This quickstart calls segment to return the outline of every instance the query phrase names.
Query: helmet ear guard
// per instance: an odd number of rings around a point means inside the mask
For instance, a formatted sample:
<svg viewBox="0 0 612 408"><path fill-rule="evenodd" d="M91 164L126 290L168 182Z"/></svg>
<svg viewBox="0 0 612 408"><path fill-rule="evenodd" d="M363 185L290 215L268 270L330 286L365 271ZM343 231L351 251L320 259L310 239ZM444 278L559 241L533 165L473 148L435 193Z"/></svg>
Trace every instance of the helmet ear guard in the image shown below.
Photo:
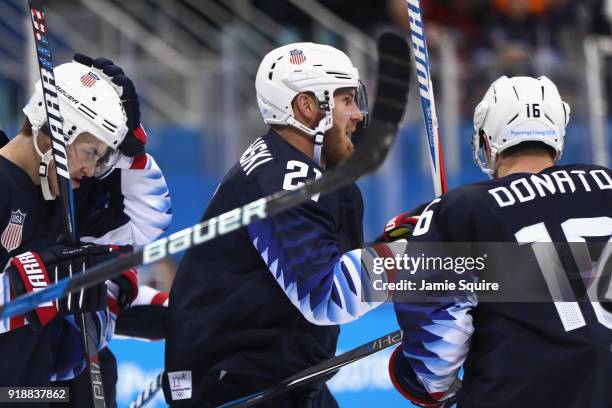
<svg viewBox="0 0 612 408"><path fill-rule="evenodd" d="M496 161L497 150L489 145L487 138L490 138L482 128L478 131L474 131L472 139L472 143L473 159L480 169L491 178L493 178ZM490 159L487 159L487 148L489 149L490 155Z"/></svg>
<svg viewBox="0 0 612 408"><path fill-rule="evenodd" d="M471 142L474 162L481 170L483 172L492 178L495 159L491 151L491 162L490 164L486 157L486 147L491 148L486 138L491 138L486 133L483 128L490 106L487 100L483 100L475 107L474 118L474 130Z"/></svg>
<svg viewBox="0 0 612 408"><path fill-rule="evenodd" d="M564 101L562 101L562 105L564 113L565 123L565 127L569 123L571 111L570 105Z"/></svg>

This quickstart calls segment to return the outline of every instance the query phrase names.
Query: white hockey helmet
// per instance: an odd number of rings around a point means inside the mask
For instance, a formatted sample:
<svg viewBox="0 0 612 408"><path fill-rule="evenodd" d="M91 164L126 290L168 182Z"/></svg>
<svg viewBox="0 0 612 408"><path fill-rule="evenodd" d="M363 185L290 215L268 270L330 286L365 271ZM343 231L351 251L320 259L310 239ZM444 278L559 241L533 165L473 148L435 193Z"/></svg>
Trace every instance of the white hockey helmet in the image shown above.
<svg viewBox="0 0 612 408"><path fill-rule="evenodd" d="M58 95L59 109L62 120L62 131L67 145L72 144L80 133L88 132L108 146L108 150L104 157L100 160L94 171L95 177L102 177L109 174L120 155L117 149L128 132L127 117L119 96L113 86L92 69L80 63L70 62L54 68L54 77ZM42 158L39 170L43 195L46 200L53 200L48 181L48 169L52 156L52 148L45 152L41 152L37 142L39 132L47 122L47 117L41 81L34 84L36 89L23 110L32 126L33 144L36 152Z"/></svg>
<svg viewBox="0 0 612 408"><path fill-rule="evenodd" d="M356 88L358 107L364 115L364 123L367 112L367 95L364 87L360 80L358 71L345 53L331 46L305 42L289 44L275 49L264 57L257 72L255 85L258 105L265 123L271 125L290 125L315 138L315 156L317 156L316 147L322 143L323 133L332 127L331 111L334 107L334 92L341 88ZM299 93L310 92L316 97L320 108L327 114L316 129L312 129L296 120L293 112L292 101Z"/></svg>
<svg viewBox="0 0 612 408"><path fill-rule="evenodd" d="M564 145L565 129L570 117L570 106L562 100L555 84L544 76L538 78L526 77L512 77L502 76L492 83L481 102L477 106L474 113L474 132L472 142L473 157L476 163L485 174L494 177L496 155L511 147L523 142L534 141L543 143L554 149L556 153L555 161L561 157ZM485 145L489 145L491 153L490 163L486 162Z"/></svg>
<svg viewBox="0 0 612 408"><path fill-rule="evenodd" d="M63 120L62 129L67 144L71 144L80 133L86 132L90 133L111 148L116 149L123 140L128 131L126 114L121 103L120 97L112 86L89 67L75 62L71 62L60 65L54 69L55 82L57 87L60 112ZM40 130L47 120L41 83L40 79L35 86L35 91L23 110L35 130Z"/></svg>

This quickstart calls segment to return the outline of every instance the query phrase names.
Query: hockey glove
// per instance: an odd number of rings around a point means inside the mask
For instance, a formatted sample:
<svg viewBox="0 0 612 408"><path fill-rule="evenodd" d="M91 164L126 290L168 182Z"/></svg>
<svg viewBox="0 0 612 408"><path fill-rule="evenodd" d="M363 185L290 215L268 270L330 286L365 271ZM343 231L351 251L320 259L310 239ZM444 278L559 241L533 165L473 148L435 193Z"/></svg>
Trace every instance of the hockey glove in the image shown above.
<svg viewBox="0 0 612 408"><path fill-rule="evenodd" d="M78 53L73 56L74 61L93 68L100 76L112 85L120 97L122 104L127 116L127 120L128 132L125 138L118 148L121 153L129 157L136 157L144 154L147 137L146 133L140 122L140 110L139 99L132 81L126 76L121 68L115 65L111 60L104 58L96 58L95 60L88 56Z"/></svg>
<svg viewBox="0 0 612 408"><path fill-rule="evenodd" d="M402 213L389 220L385 226L383 234L376 238L375 242L391 242L401 240L410 240L411 237L421 214L428 203L425 203L410 211Z"/></svg>
<svg viewBox="0 0 612 408"><path fill-rule="evenodd" d="M418 215L414 216L409 212L404 212L389 220L385 226L383 234L377 238L377 242L391 242L404 239L405 240L409 240L418 221Z"/></svg>
<svg viewBox="0 0 612 408"><path fill-rule="evenodd" d="M76 247L57 245L39 253L31 251L26 252L11 259L10 266L5 270L9 277L12 295L15 297L42 289L63 279L81 273L87 268L118 256L120 252L131 250L131 247L123 247L89 244ZM33 311L26 313L26 317L32 328L36 329L49 323L55 316L100 310L106 308L106 284L102 283L66 296L51 302L41 304Z"/></svg>
<svg viewBox="0 0 612 408"><path fill-rule="evenodd" d="M430 395L421 384L418 379L410 364L403 355L400 345L394 351L389 361L389 373L392 383L398 392L415 405L424 408L449 408L453 406L456 401L456 393L462 386L461 380L457 379L455 381L447 392L436 396Z"/></svg>
<svg viewBox="0 0 612 408"><path fill-rule="evenodd" d="M131 268L118 277L112 279L107 282L108 305L112 312L117 316L121 312L131 305L131 304L138 295L138 280L137 271L135 268Z"/></svg>

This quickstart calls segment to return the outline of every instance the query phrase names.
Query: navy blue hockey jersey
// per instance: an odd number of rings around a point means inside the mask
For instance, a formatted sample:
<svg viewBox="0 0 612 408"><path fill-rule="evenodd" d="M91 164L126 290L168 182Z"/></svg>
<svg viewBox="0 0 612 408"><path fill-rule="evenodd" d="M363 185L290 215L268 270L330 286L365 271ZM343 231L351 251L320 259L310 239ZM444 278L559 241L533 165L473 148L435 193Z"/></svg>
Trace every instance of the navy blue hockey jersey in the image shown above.
<svg viewBox="0 0 612 408"><path fill-rule="evenodd" d="M43 200L40 186L35 186L29 176L13 163L0 156L0 236L0 265L4 268L11 256L23 252L23 248L41 250L56 242L62 230L60 207L57 201L47 202ZM56 319L35 334L27 325L15 330L8 334L0 335L0 351L5 369L0 374L0 382L1 386L20 385L46 385L53 374L60 373L72 368L77 363L72 358L66 359L72 352L63 346L70 347L75 345L62 343L61 339L71 330L68 323L62 319ZM0 323L4 330L23 326L23 315ZM9 290L7 277L1 273L3 296L8 299ZM58 365L57 355L62 355L66 366Z"/></svg>
<svg viewBox="0 0 612 408"><path fill-rule="evenodd" d="M308 202L277 215L189 250L181 262L170 295L165 360L167 377L163 386L167 402L177 405L219 403L260 390L284 378L334 355L339 331L337 324L354 319L379 304L361 302L358 249L362 242L362 199L358 187L353 184L331 193L313 196ZM322 168L271 130L267 134L254 141L222 181L203 217L207 219L283 189L297 188L306 180L321 175Z"/></svg>
<svg viewBox="0 0 612 408"><path fill-rule="evenodd" d="M407 303L399 302L395 304L398 321L406 333L400 352L396 351L395 380L423 388L424 393L440 398L453 386L460 367L464 368L463 388L457 393L459 407L612 407L612 314L596 302L542 302L538 303L478 302L477 296L454 302ZM590 241L609 242L612 232L612 174L609 169L595 166L573 165L550 167L537 174L520 173L489 181L465 186L450 192L433 201L424 212L411 242L511 242L525 244L536 242L575 242L581 246ZM509 260L508 273L529 274L544 282L545 278L537 263L528 271L512 271L513 260ZM564 258L560 264L569 269L576 260ZM551 256L544 267L549 268L555 258ZM415 372L418 383L411 377Z"/></svg>

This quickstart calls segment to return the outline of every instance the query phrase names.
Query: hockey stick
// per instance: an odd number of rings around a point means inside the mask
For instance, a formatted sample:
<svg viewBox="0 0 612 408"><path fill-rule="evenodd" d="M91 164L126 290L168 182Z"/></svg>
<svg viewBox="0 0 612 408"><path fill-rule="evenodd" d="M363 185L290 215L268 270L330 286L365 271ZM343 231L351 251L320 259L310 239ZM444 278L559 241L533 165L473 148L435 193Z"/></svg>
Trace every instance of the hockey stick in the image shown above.
<svg viewBox="0 0 612 408"><path fill-rule="evenodd" d="M217 408L240 407L248 407L257 404L301 386L323 378L330 375L346 365L401 342L402 338L402 331L398 330L347 352L320 363L290 377L266 390L223 404ZM374 116L389 109L389 96L394 94L397 99L401 93L406 99L411 75L410 53L408 45L402 37L391 33L382 35L378 42L379 65L377 95L375 101ZM399 106L392 102L394 109L401 108L403 113L405 106L405 101L403 106Z"/></svg>
<svg viewBox="0 0 612 408"><path fill-rule="evenodd" d="M400 329L396 331L362 345L354 349L334 357L300 372L288 378L282 382L264 391L223 404L216 408L245 407L250 407L293 389L331 374L343 367L356 361L401 342L404 335Z"/></svg>
<svg viewBox="0 0 612 408"><path fill-rule="evenodd" d="M309 368L285 380L280 384L266 391L224 404L219 407L220 408L239 406L251 406L297 387L315 380L323 376L330 374L351 363L399 343L403 339L403 334L401 330L396 331L358 347L350 351L334 357L324 362ZM129 404L129 408L139 408L143 407L154 398L157 392L161 389L162 385L163 372L157 375L148 385L144 390L139 393L133 401Z"/></svg>
<svg viewBox="0 0 612 408"><path fill-rule="evenodd" d="M59 194L62 205L62 210L66 240L73 245L78 244L74 214L74 204L71 180L69 172L65 141L62 129L62 121L55 82L52 59L48 36L48 27L41 2L37 0L28 0L40 74L48 126L50 130L52 141L52 151L55 164ZM85 313L74 315L80 330L83 348L86 357L87 374L90 381L94 408L105 408L104 392L96 344L94 340L96 331L95 325L90 315Z"/></svg>
<svg viewBox="0 0 612 408"><path fill-rule="evenodd" d="M417 78L420 94L428 145L428 151L435 195L439 196L447 191L446 177L444 168L442 150L434 99L434 95L429 66L429 62L423 18L420 5L420 0L407 0L407 4L412 44L414 55Z"/></svg>
<svg viewBox="0 0 612 408"><path fill-rule="evenodd" d="M403 115L406 103L408 83L404 66L401 77L393 71L395 81L384 87L388 91L388 95L381 95L380 107L374 111L372 123L368 127L359 146L351 157L342 165L326 172L321 178L307 182L300 188L289 191L284 190L254 201L153 242L131 253L95 266L81 274L66 278L40 291L17 298L11 302L0 306L0 318L6 318L24 313L35 308L38 304L58 298L102 282L119 274L124 270L142 264L146 265L231 232L257 221L271 216L310 199L311 195L327 193L356 180L360 177L377 169L383 162L396 137L398 125ZM399 71L399 68L393 67L389 69Z"/></svg>
<svg viewBox="0 0 612 408"><path fill-rule="evenodd" d="M157 375L154 380L150 382L148 386L143 391L139 393L134 401L129 404L129 408L140 408L144 406L154 397L161 387L162 385L163 372Z"/></svg>

